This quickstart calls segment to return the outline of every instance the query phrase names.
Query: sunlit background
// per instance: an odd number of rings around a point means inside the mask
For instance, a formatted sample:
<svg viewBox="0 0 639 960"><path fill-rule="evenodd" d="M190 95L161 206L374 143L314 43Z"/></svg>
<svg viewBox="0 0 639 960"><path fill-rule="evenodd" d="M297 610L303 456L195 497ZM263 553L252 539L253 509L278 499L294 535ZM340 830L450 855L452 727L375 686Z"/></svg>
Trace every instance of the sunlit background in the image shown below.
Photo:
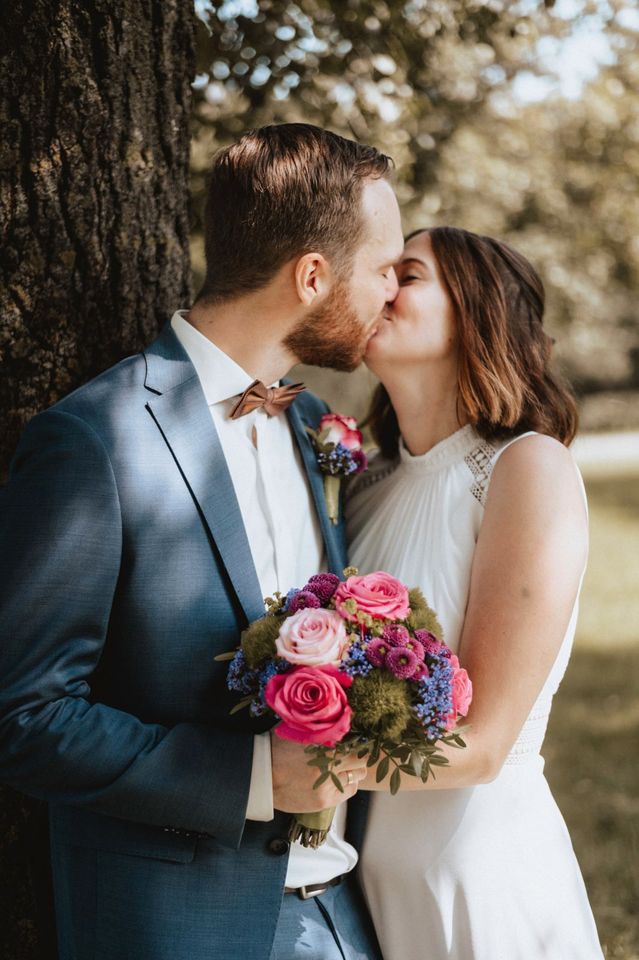
<svg viewBox="0 0 639 960"><path fill-rule="evenodd" d="M548 294L547 324L556 341L557 359L578 394L583 426L574 450L586 477L591 509L591 550L575 654L557 699L545 751L549 779L567 820L584 873L607 957L639 959L639 810L637 760L639 753L639 331L637 298L639 269L639 10L636 4L613 0L479 1L467 0L346 0L229 0L219 3L198 0L198 53L192 160L193 223L192 258L196 289L204 271L200 214L210 154L252 126L294 120L312 122L378 146L396 160L396 188L407 227L451 224L502 237L526 254L542 273ZM374 383L365 370L347 376L304 368L303 379L339 411L363 415Z"/></svg>

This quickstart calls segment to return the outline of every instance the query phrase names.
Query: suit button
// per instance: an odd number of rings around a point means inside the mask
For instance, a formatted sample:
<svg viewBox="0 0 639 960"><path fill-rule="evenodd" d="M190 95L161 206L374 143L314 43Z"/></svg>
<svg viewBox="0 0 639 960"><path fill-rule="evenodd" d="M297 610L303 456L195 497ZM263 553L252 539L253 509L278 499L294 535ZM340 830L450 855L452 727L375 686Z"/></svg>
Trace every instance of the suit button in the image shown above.
<svg viewBox="0 0 639 960"><path fill-rule="evenodd" d="M285 854L289 851L290 845L289 841L282 838L273 838L268 844L268 848L273 854L281 856Z"/></svg>

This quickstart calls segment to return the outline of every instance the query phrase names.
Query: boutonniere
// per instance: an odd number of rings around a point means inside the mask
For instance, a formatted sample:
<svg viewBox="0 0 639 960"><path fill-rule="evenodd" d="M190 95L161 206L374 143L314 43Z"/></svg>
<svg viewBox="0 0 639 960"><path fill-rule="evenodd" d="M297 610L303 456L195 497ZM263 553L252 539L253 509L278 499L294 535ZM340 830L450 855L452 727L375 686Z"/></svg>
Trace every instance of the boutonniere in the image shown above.
<svg viewBox="0 0 639 960"><path fill-rule="evenodd" d="M321 419L317 431L307 426L307 431L313 444L319 467L324 475L324 490L328 515L333 524L337 523L339 511L339 493L342 478L361 473L368 467L368 460L362 448L362 434L358 428L356 418L327 413Z"/></svg>

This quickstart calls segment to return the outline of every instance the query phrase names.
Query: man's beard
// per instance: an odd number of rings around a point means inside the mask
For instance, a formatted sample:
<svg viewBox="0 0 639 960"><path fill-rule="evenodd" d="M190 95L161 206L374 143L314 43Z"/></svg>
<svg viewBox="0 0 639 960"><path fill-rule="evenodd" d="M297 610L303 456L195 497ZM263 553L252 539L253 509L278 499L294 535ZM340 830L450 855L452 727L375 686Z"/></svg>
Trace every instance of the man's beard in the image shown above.
<svg viewBox="0 0 639 960"><path fill-rule="evenodd" d="M348 372L352 371L362 362L368 341L367 328L358 316L351 304L348 283L343 280L337 282L333 290L323 305L310 312L286 337L284 344L298 359L301 363Z"/></svg>

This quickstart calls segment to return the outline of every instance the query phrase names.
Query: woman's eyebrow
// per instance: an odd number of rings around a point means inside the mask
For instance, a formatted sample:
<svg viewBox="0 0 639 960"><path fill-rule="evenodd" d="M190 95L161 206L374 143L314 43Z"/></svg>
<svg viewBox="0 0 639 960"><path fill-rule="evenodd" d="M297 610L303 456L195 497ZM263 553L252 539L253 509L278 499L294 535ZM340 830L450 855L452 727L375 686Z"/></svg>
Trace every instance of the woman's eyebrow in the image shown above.
<svg viewBox="0 0 639 960"><path fill-rule="evenodd" d="M413 262L427 268L428 264L424 261L419 258L413 257L404 258L400 261L400 265L402 265Z"/></svg>

